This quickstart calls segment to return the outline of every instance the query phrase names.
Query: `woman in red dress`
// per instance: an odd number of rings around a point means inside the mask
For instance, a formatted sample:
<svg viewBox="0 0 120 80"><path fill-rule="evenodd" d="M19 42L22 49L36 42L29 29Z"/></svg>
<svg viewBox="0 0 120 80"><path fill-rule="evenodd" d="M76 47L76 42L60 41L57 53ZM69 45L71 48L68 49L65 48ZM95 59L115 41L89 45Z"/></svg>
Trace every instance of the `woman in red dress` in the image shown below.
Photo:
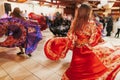
<svg viewBox="0 0 120 80"><path fill-rule="evenodd" d="M92 10L91 7L85 4L83 4L80 6L81 7L77 9L74 21L73 22L70 30L68 34L68 38L69 36L70 38L73 42L74 47L73 49L73 53L72 60L70 66L65 73L65 76L68 77L69 80L84 80L82 79L89 80L93 80L97 78L107 71L107 69L103 63L99 60L92 50L91 51L92 46L94 46L99 42L100 38L100 33L97 26L96 27L96 23L91 19L92 14ZM62 79L65 80L67 79Z"/></svg>
<svg viewBox="0 0 120 80"><path fill-rule="evenodd" d="M70 45L72 46L73 53L71 62L69 67L64 74L62 78L62 80L114 80L115 76L119 70L120 68L120 64L116 62L120 61L120 59L118 59L118 56L120 57L120 55L117 55L116 56L112 54L115 50L105 47L101 47L96 45L102 41L101 34L102 25L97 22L94 21L92 17L92 9L89 5L85 4L81 4L81 6L76 10L75 17L73 21L70 29L68 33L68 37L66 38L58 38L49 40L45 45L45 53L47 57L53 60L56 60L66 55L67 50L71 48ZM61 41L58 41L63 39L65 41L59 42ZM60 47L58 46L62 46L62 48ZM54 56L53 54L54 52ZM114 67L113 65L114 63ZM111 56L112 55L114 56Z"/></svg>

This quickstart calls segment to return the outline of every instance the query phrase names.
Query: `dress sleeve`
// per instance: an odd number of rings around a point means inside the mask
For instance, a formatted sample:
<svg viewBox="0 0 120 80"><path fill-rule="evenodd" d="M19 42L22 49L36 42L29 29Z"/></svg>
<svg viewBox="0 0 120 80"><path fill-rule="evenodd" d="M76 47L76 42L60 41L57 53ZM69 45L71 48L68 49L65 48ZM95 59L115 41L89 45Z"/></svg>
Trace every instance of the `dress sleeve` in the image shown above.
<svg viewBox="0 0 120 80"><path fill-rule="evenodd" d="M101 37L101 33L102 25L99 24L99 26L96 26L95 23L92 27L91 25L91 36L89 40L89 44L90 46L94 46L98 44L101 40L102 38Z"/></svg>
<svg viewBox="0 0 120 80"><path fill-rule="evenodd" d="M71 46L69 38L65 37L58 37L50 39L45 43L44 50L45 54L47 57L48 58L52 60L59 60L60 58L64 58L65 57L67 52L68 52L69 48L68 47L70 44Z"/></svg>

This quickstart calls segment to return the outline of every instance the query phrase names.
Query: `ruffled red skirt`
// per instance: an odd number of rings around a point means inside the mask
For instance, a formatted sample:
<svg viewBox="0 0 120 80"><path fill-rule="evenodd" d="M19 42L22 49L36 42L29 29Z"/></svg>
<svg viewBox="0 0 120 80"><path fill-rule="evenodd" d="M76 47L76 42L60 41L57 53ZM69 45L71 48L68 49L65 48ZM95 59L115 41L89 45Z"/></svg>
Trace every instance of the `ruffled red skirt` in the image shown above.
<svg viewBox="0 0 120 80"><path fill-rule="evenodd" d="M92 47L92 49L85 45L86 46L78 47L74 47L73 50L73 54L71 63L69 67L64 74L62 78L62 80L114 80L116 75L120 70L120 52L119 53L120 47L113 47L116 49L111 49L107 47L103 46L102 47L98 45L99 46ZM67 51L70 49L71 45L71 41L67 38L54 38L49 40L48 40L44 47L45 53L48 58L52 60L57 60L66 55ZM116 51L118 51L117 53L116 55Z"/></svg>
<svg viewBox="0 0 120 80"><path fill-rule="evenodd" d="M88 80L92 80L96 79L102 75L107 71L107 68L105 66L98 58L90 49L84 46L85 47L79 47L81 48L75 47L73 50L73 54L71 64L69 68L67 69L66 74L69 79L70 80L84 80L82 79ZM83 48L84 52L82 50Z"/></svg>

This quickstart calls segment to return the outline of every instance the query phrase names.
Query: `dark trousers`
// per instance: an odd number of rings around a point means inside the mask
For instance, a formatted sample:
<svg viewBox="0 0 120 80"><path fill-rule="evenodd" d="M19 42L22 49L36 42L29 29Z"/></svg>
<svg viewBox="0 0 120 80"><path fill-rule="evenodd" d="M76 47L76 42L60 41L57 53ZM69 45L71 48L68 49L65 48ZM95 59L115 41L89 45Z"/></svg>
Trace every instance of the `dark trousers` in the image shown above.
<svg viewBox="0 0 120 80"><path fill-rule="evenodd" d="M107 31L107 35L105 36L111 36L112 26L107 26L106 31Z"/></svg>
<svg viewBox="0 0 120 80"><path fill-rule="evenodd" d="M119 38L120 30L120 28L118 28L117 30L117 34L116 32L115 37L117 36L117 38Z"/></svg>

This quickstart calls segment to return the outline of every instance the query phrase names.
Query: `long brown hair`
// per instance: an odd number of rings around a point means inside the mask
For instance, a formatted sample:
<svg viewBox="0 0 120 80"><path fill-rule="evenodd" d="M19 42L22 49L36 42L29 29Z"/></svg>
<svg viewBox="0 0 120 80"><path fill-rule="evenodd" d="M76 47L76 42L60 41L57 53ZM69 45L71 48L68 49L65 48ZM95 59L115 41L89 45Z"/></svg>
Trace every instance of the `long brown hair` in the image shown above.
<svg viewBox="0 0 120 80"><path fill-rule="evenodd" d="M25 19L21 16L21 10L17 7L16 6L11 14L12 17L16 17L21 19Z"/></svg>
<svg viewBox="0 0 120 80"><path fill-rule="evenodd" d="M91 13L92 9L89 5L85 4L81 4L81 6L80 7L76 9L75 16L71 26L71 31L74 32L78 30L83 26L84 26L88 23Z"/></svg>

